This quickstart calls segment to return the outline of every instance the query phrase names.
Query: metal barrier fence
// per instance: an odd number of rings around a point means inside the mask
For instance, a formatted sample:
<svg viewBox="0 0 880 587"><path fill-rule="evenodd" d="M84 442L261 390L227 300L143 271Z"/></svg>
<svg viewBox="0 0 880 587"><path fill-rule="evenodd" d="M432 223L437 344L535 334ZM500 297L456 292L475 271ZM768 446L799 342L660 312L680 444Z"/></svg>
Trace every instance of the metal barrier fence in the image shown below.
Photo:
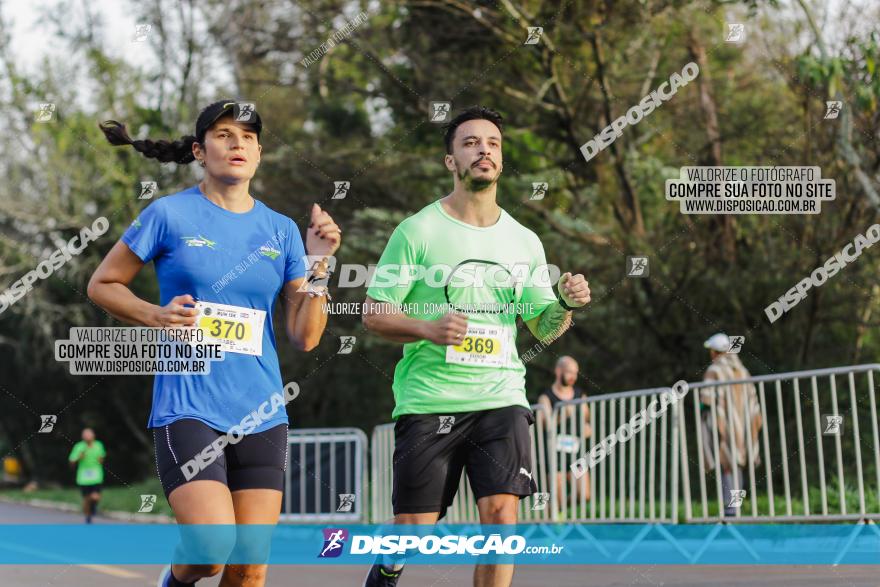
<svg viewBox="0 0 880 587"><path fill-rule="evenodd" d="M535 404L536 423L530 428L533 470L539 493L520 501L519 519L525 522L712 522L721 520L749 522L782 521L832 521L880 519L880 442L874 375L880 365L873 364L761 376L721 383L703 382L690 384L688 393L656 418L645 418L646 425L620 442L582 478L576 480L569 467L655 401L669 387L637 390L557 403L552 413ZM357 485L344 484L359 497L350 516L328 510L326 497L311 512L305 506L325 483L313 478L314 491L285 496L285 512L291 512L291 500L299 499L300 508L284 519L351 519L384 522L393 518L391 503L394 439L394 423L374 427L370 443L369 515L362 508L367 504L359 481L364 461L358 459L351 477ZM478 522L477 507L466 476L462 476L458 493L444 520L453 523ZM354 452L361 456L367 439L359 429L342 429L361 443ZM747 423L739 444L724 430L738 430L737 420ZM725 476L720 456L725 454L728 462L741 463ZM840 418L842 434L830 434L828 424ZM344 493L331 478L326 496ZM733 401L736 411L726 409L728 397L746 398ZM300 452L312 440L298 440ZM731 394L732 389L746 389L746 393ZM299 475L315 475L306 467ZM304 438L312 431L298 431ZM743 498L734 507L735 496Z"/></svg>
<svg viewBox="0 0 880 587"><path fill-rule="evenodd" d="M370 520L374 523L379 523L393 518L393 513L391 500L394 441L394 424L390 423L377 426L373 429L370 445L370 497L371 501Z"/></svg>
<svg viewBox="0 0 880 587"><path fill-rule="evenodd" d="M575 478L570 467L578 459L585 456L608 435L613 435L620 427L649 406L664 391L672 392L672 388L653 388L605 395L557 403L553 416L556 450L550 451L551 461L550 469L558 471L556 486L551 491L554 519L567 521L674 522L678 520L678 436L675 432L679 418L678 404L671 404L665 413L648 423L627 441L617 443L612 450L580 479Z"/></svg>
<svg viewBox="0 0 880 587"><path fill-rule="evenodd" d="M731 518L745 522L768 521L834 521L880 519L880 441L874 376L880 365L872 364L763 376L720 384L708 382L692 384L681 425L684 520L697 522ZM734 429L733 412L741 410L742 422L752 424L741 443L728 442L728 462L742 465L730 467L728 482L736 489L745 491L741 505L728 514L717 504L730 499L722 490L723 480L720 458L715 458L713 468L703 454L717 455L724 447L719 446L719 429ZM726 419L715 404L736 386L754 386L753 393L741 393L744 405L726 411ZM750 404L755 398L759 404L757 409Z"/></svg>
<svg viewBox="0 0 880 587"><path fill-rule="evenodd" d="M750 522L823 520L828 521L880 519L880 443L874 374L880 366L875 364L777 374L733 381L692 383L686 396L621 444L588 472L589 499L573 479L559 485L552 500L555 519L564 521L667 522L711 522L720 520ZM557 404L554 415L558 449L550 469L566 475L573 461L588 452L670 387L611 394ZM828 423L841 416L839 434L828 433ZM562 438L574 438L567 444L578 448L567 453ZM582 433L586 423L592 429L589 435ZM840 381L846 387L838 398ZM724 467L722 461L741 465Z"/></svg>
<svg viewBox="0 0 880 587"><path fill-rule="evenodd" d="M342 521L349 523L365 522L367 518L365 499L361 499L365 492L364 476L367 445L367 438L364 432L357 428L316 428L289 431L286 475L281 521L298 522Z"/></svg>

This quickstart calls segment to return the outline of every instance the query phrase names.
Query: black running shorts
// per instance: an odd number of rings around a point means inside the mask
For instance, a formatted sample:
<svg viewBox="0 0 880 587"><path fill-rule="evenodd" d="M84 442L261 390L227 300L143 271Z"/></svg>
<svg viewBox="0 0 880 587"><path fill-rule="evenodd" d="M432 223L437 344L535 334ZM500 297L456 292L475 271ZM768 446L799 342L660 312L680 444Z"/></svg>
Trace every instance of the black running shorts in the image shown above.
<svg viewBox="0 0 880 587"><path fill-rule="evenodd" d="M81 496L86 497L95 493L100 493L102 486L101 484L94 484L90 485L81 485L77 486L81 489Z"/></svg>
<svg viewBox="0 0 880 587"><path fill-rule="evenodd" d="M502 408L483 411L429 415L413 414L400 416L395 425L395 448L393 462L393 510L395 514L439 512L441 519L454 498L464 468L476 499L497 494L512 494L523 498L536 492L537 486L533 479L529 426L535 422L531 411L521 406L510 406Z"/></svg>
<svg viewBox="0 0 880 587"><path fill-rule="evenodd" d="M281 424L265 431L244 436L236 443L230 442L218 452L210 448L206 459L204 450L226 433L216 430L198 420L186 418L152 429L156 454L157 471L167 498L174 489L189 481L202 480L214 480L226 484L231 491L262 488L282 491L287 461L287 424Z"/></svg>

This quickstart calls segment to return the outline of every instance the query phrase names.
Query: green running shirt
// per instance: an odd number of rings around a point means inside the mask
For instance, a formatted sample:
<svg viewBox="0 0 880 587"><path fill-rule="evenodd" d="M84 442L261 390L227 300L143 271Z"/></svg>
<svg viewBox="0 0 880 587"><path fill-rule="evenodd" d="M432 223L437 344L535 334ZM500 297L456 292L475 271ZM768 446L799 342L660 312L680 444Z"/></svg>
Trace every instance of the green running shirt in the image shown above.
<svg viewBox="0 0 880 587"><path fill-rule="evenodd" d="M69 456L69 461L74 462L83 454L82 460L79 461L77 468L76 484L82 486L94 485L103 483L104 479L103 467L99 459L107 456L103 444L99 440L94 440L90 448L85 441L80 441L75 444Z"/></svg>
<svg viewBox="0 0 880 587"><path fill-rule="evenodd" d="M514 405L529 407L525 393L525 368L516 350L516 315L530 321L557 300L551 285L554 273L548 274L543 246L536 234L519 223L503 210L498 221L488 228L469 225L450 216L438 200L403 221L393 232L372 276L367 294L373 300L401 305L405 313L412 318L431 320L439 318L452 305L468 315L469 336L457 347L438 345L426 340L404 344L402 359L396 365L392 387L395 399L394 420L405 414L438 414L494 409ZM451 348L459 351L448 357Z"/></svg>

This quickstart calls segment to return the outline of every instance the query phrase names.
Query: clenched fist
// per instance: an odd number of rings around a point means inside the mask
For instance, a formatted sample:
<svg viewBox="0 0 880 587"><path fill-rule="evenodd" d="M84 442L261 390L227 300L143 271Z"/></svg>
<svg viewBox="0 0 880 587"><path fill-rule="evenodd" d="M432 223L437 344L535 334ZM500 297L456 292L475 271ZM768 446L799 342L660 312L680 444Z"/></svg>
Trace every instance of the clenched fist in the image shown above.
<svg viewBox="0 0 880 587"><path fill-rule="evenodd" d="M424 327L425 329L424 338L438 345L457 345L461 343L467 331L467 316L459 313L449 313L436 320L430 321L426 321Z"/></svg>
<svg viewBox="0 0 880 587"><path fill-rule="evenodd" d="M588 283L582 274L573 275L569 272L565 272L560 278L558 285L559 294L568 307L581 307L590 302L591 298Z"/></svg>

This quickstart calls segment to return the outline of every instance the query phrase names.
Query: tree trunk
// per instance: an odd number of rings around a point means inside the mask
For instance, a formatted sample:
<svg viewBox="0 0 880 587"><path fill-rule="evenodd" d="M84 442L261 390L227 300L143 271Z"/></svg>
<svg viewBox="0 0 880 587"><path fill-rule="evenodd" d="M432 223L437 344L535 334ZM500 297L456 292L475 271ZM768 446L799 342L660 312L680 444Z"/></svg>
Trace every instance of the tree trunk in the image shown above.
<svg viewBox="0 0 880 587"><path fill-rule="evenodd" d="M722 166L722 143L715 99L712 91L707 54L704 46L697 36L696 32L691 30L688 41L690 54L701 70L697 79L700 107L702 112L708 144L708 150L703 164L711 166ZM736 253L735 246L734 216L724 214L713 218L717 218L717 227L721 232L723 259L729 262L734 262Z"/></svg>

